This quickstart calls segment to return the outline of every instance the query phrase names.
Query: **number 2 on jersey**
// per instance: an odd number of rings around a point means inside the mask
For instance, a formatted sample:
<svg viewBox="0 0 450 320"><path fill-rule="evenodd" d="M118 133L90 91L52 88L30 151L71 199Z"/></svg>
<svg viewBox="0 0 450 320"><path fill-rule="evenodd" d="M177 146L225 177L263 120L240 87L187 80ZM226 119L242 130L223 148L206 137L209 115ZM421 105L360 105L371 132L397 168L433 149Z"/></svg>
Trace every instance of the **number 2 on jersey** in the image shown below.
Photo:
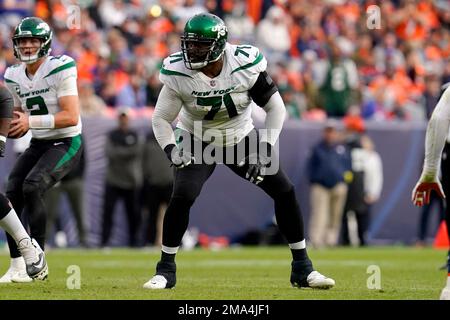
<svg viewBox="0 0 450 320"><path fill-rule="evenodd" d="M228 113L230 119L231 118L235 117L238 113L235 105L229 93L228 93L223 96L207 97L197 97L197 105L202 106L212 106L211 110L205 115L204 120L213 120L215 116L222 106L222 102L224 103Z"/></svg>
<svg viewBox="0 0 450 320"><path fill-rule="evenodd" d="M49 114L48 109L43 98L40 96L35 96L37 97L28 98L26 101L26 106L30 111L30 115L45 115Z"/></svg>

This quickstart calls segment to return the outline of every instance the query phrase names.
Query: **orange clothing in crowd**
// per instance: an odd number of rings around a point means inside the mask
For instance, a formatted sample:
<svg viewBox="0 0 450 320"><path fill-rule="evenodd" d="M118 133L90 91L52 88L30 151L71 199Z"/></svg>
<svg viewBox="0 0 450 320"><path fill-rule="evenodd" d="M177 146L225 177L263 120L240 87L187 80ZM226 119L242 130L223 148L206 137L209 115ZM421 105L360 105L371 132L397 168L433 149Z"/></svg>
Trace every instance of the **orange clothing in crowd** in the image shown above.
<svg viewBox="0 0 450 320"><path fill-rule="evenodd" d="M397 36L403 40L408 41L420 41L424 40L427 34L426 29L422 24L416 22L411 19L407 19L409 20L404 21L397 26L396 31Z"/></svg>
<svg viewBox="0 0 450 320"><path fill-rule="evenodd" d="M353 22L351 23L356 23L360 17L361 13L360 10L360 6L358 3L354 2L350 2L343 5L342 5L336 7L336 12L340 18L341 18L346 21Z"/></svg>
<svg viewBox="0 0 450 320"><path fill-rule="evenodd" d="M92 52L90 52L86 51L82 53L78 59L77 63L78 77L81 80L86 80L90 82L94 80L94 75L93 71L95 68L97 64L98 58L96 54Z"/></svg>
<svg viewBox="0 0 450 320"><path fill-rule="evenodd" d="M423 1L421 1L417 6L417 11L419 12L423 19L425 19L427 25L425 26L428 28L433 28L431 29L438 28L440 25L438 15L433 7L430 3Z"/></svg>
<svg viewBox="0 0 450 320"><path fill-rule="evenodd" d="M392 92L395 96L395 100L400 106L406 103L413 88L413 84L409 77L406 76L404 72L398 70L390 80L386 75L382 74L377 77L369 84L369 88L373 93L375 95L382 93Z"/></svg>
<svg viewBox="0 0 450 320"><path fill-rule="evenodd" d="M50 16L50 11L47 5L47 1L41 0L37 0L35 7L35 15L47 21Z"/></svg>

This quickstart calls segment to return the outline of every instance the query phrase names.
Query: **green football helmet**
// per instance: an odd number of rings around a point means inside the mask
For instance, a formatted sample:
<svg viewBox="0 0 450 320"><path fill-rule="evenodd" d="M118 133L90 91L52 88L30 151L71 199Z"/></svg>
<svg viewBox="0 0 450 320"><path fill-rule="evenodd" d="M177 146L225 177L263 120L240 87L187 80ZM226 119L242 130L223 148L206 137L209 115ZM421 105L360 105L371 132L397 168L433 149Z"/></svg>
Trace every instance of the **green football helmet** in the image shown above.
<svg viewBox="0 0 450 320"><path fill-rule="evenodd" d="M212 62L219 60L223 54L227 40L228 35L228 31L222 19L212 14L203 13L194 16L188 20L185 26L183 35L181 37L181 45L185 66L190 70L200 69Z"/></svg>
<svg viewBox="0 0 450 320"><path fill-rule="evenodd" d="M23 62L27 63L31 63L35 62L40 58L47 56L51 51L52 31L48 24L40 18L34 17L28 17L23 19L15 29L14 34L12 40L13 40L14 54L16 58ZM41 41L41 45L35 54L31 55L24 55L20 52L19 45L19 38L39 38Z"/></svg>

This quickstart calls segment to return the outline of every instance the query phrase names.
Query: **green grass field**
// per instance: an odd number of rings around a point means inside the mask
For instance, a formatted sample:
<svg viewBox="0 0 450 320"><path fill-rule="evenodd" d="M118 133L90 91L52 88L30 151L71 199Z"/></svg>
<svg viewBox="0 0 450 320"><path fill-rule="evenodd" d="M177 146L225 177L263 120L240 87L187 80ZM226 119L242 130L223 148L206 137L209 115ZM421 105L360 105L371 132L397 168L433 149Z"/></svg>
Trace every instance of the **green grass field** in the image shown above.
<svg viewBox="0 0 450 320"><path fill-rule="evenodd" d="M159 250L144 250L113 249L108 251L92 250L52 250L46 253L51 275L47 281L22 284L0 284L0 299L134 299L173 300L183 299L194 300L200 299L211 300L249 300L256 299L267 300L326 299L344 300L351 299L438 299L440 292L444 285L447 273L438 269L445 263L446 251L400 247L377 247L361 249L354 248L344 249L310 250L310 255L317 270L335 279L337 287L326 291L307 289L299 289L291 287L289 281L291 259L289 250L284 247L257 247L233 248L217 251L198 249L191 251L181 251L177 258L177 287L171 290L146 290L141 287L153 274L155 265L159 258ZM381 271L381 289L367 289L367 280L371 275L366 272L369 265L378 265ZM68 289L67 284L70 274L66 271L71 264L79 266L81 273L81 289ZM0 272L5 272L9 264L9 257L3 252L0 256Z"/></svg>

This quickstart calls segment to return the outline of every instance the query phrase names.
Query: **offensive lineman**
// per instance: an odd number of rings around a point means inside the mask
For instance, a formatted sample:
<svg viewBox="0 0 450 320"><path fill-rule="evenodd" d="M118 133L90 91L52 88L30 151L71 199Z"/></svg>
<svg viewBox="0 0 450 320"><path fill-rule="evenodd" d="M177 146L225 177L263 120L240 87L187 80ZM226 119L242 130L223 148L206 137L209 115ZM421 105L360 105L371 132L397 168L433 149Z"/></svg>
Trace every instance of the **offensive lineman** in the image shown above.
<svg viewBox="0 0 450 320"><path fill-rule="evenodd" d="M7 86L14 98L14 114L16 118L11 121L10 137L21 137L31 128L32 138L29 148L18 158L8 180L6 194L19 216L24 210L28 215L31 235L44 250L46 218L43 196L45 192L69 172L79 160L82 152L81 123L79 112L77 85L77 71L75 61L69 56L50 56L52 36L52 31L47 23L37 17L27 17L21 21L15 30L13 37L14 54L21 63L10 67L6 70L4 78ZM11 260L11 265L5 275L0 279L2 283L31 281L19 263L22 258L14 240L7 234Z"/></svg>
<svg viewBox="0 0 450 320"><path fill-rule="evenodd" d="M159 77L164 85L159 96L153 117L153 130L158 141L175 167L175 179L173 193L164 218L161 260L156 265L156 273L143 287L153 289L173 288L176 283L176 271L175 256L188 225L190 209L200 192L203 185L213 172L216 164L200 160L201 156L192 148L192 144L200 144L203 153L213 145L215 154L233 154L233 162L225 161L226 166L240 176L256 184L274 199L276 217L279 228L288 241L293 257L290 282L295 286L327 289L335 286L335 281L315 271L306 251L303 221L293 186L281 169L268 175L272 163L276 162L274 148L285 118L285 107L277 88L266 71L267 62L258 49L252 46L237 46L227 43L227 28L221 19L211 14L194 15L186 24L181 39L182 51L171 55L164 60ZM257 136L250 116L253 101L267 112L265 127L268 131ZM179 119L176 132L180 135L176 140L171 124L178 115ZM214 139L204 141L202 131L216 133ZM253 136L257 137L257 147L251 152L251 144ZM242 145L247 148L242 158L237 155Z"/></svg>

